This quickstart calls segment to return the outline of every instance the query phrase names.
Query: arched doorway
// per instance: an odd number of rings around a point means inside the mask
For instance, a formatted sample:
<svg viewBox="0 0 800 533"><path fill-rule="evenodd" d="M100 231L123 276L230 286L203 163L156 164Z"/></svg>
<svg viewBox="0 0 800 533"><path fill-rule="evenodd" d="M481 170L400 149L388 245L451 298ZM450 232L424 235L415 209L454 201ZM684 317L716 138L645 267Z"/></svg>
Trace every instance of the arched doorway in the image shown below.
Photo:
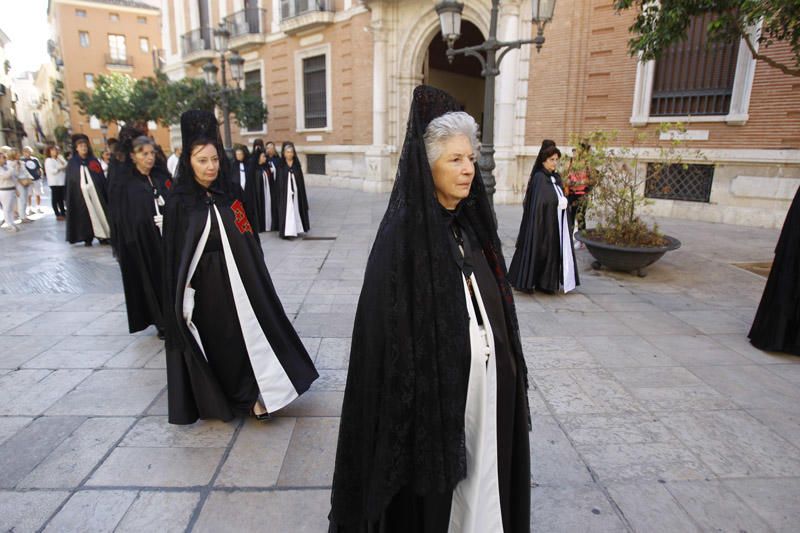
<svg viewBox="0 0 800 533"><path fill-rule="evenodd" d="M443 39L440 31L432 39L428 47L425 59L422 65L422 73L423 83L439 88L451 94L467 113L471 115L482 127L483 121L485 80L481 75L481 63L474 57L459 55L454 58L452 64L448 62L446 53L447 45ZM477 45L484 41L484 37L478 27L471 22L462 19L461 36L455 45L459 48Z"/></svg>

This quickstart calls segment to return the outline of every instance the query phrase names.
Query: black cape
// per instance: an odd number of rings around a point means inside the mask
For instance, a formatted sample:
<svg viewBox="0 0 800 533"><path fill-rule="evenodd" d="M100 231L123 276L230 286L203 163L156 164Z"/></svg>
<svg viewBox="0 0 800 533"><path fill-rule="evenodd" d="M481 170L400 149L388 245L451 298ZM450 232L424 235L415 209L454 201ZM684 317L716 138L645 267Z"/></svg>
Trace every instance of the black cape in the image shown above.
<svg viewBox="0 0 800 533"><path fill-rule="evenodd" d="M114 211L115 226L114 241L122 278L130 333L141 331L154 324L158 329L163 329L163 282L162 278L163 246L161 234L152 219L156 215L155 192L165 201L172 185L168 172L159 167L153 168L150 175L153 185L128 162L124 163L112 163L109 175L114 180L117 200ZM164 207L160 206L159 211L162 215Z"/></svg>
<svg viewBox="0 0 800 533"><path fill-rule="evenodd" d="M250 159L249 171L253 180L257 182L258 191L256 194L257 206L257 210L256 214L259 232L274 231L278 229L278 208L277 201L278 197L276 189L275 176L272 172L269 161L263 165L258 165L254 157ZM265 188L267 184L269 188L270 206L270 213L266 213ZM270 224L267 228L267 218L270 218ZM260 155L256 152L255 156Z"/></svg>
<svg viewBox="0 0 800 533"><path fill-rule="evenodd" d="M240 181L240 161L231 162L230 176L236 187L241 193L241 199L244 205L248 220L252 223L254 228L258 227L259 195L261 189L260 182L260 177L253 172L248 161L241 162L243 164L246 178L244 190L241 188Z"/></svg>
<svg viewBox="0 0 800 533"><path fill-rule="evenodd" d="M259 323L276 355L298 393L305 392L318 375L309 356L283 309L266 267L260 243L243 213L234 186L209 188L210 195L193 180L183 178L173 189L167 201L164 213L164 264L166 347L168 386L169 422L175 424L190 424L199 419L215 418L228 421L235 416L236 411L224 393L219 381L190 332L183 317L183 300L190 263L206 223L211 206L215 204L222 218L224 231L228 238L239 273ZM218 313L225 314L236 313L235 309L218 308Z"/></svg>
<svg viewBox="0 0 800 533"><path fill-rule="evenodd" d="M278 228L280 237L285 237L285 231L287 207L289 180L289 166L283 158L277 169L276 186L278 218ZM295 194L297 194L300 216L304 232L310 231L309 211L309 207L302 168L297 158L295 158L291 169L294 174L297 187Z"/></svg>
<svg viewBox="0 0 800 533"><path fill-rule="evenodd" d="M80 168L82 164L87 166L103 210L110 226L109 210L107 204L107 196L106 179L99 162L96 158L90 157L85 160L81 159L77 153L70 158L67 165L65 182L66 186L66 207L68 214L66 224L66 240L71 243L84 242L91 242L94 238L94 233L89 213L80 186L81 173Z"/></svg>
<svg viewBox="0 0 800 533"><path fill-rule="evenodd" d="M416 89L393 193L369 257L354 326L331 498L330 531L340 533L384 531L446 531L449 504L453 489L467 474L464 421L470 357L468 316L461 273L452 257L450 226L434 194L433 181L422 137L431 119L460 108L450 96L434 88L421 86ZM512 293L504 275L506 271L494 220L477 167L469 197L460 203L460 215L474 231L478 252L485 260L487 277L497 295L507 340L507 353L516 368L511 401L515 404L512 419L513 481L503 518L508 533L529 531L530 510L529 419L527 404L527 372L522 352Z"/></svg>
<svg viewBox="0 0 800 533"><path fill-rule="evenodd" d="M800 189L798 189L786 218L776 247L774 260L749 336L752 345L762 350L784 352L800 356Z"/></svg>
<svg viewBox="0 0 800 533"><path fill-rule="evenodd" d="M543 169L533 172L528 184L523 205L523 214L516 243L516 249L509 268L508 277L512 286L518 290L529 291L536 289L552 292L558 291L563 281L563 268L561 250L561 240L557 223L558 196L552 185L551 176L555 177L557 186L561 187L561 177L556 173L549 173ZM580 285L577 266L573 252L573 257L576 285ZM572 236L570 232L570 246L572 246Z"/></svg>

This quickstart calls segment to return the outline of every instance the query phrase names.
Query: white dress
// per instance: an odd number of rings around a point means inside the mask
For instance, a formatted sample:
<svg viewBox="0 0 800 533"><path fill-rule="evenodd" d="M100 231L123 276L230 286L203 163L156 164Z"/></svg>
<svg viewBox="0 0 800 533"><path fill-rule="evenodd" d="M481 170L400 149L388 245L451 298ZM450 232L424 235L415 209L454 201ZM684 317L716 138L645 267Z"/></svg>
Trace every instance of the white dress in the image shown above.
<svg viewBox="0 0 800 533"><path fill-rule="evenodd" d="M80 169L81 177L80 182L81 190L90 218L94 235L97 239L106 239L110 238L110 228L103 209L91 175L86 165L80 165Z"/></svg>
<svg viewBox="0 0 800 533"><path fill-rule="evenodd" d="M284 235L287 237L295 237L300 234L304 233L302 221L300 214L299 203L297 191L297 185L293 171L289 169L288 173L285 224Z"/></svg>

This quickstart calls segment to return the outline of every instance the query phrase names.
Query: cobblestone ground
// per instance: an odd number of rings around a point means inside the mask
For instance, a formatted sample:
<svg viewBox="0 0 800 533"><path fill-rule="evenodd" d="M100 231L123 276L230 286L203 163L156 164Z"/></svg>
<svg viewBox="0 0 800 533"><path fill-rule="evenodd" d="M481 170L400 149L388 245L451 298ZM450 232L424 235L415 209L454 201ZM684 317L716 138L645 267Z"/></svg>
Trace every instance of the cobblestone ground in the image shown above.
<svg viewBox="0 0 800 533"><path fill-rule="evenodd" d="M0 531L213 531L324 532L353 317L369 248L387 196L320 188L311 190L313 238L286 243L271 235L262 237L269 266L283 302L322 375L311 391L266 424L249 420L230 423L202 422L186 428L167 425L163 347L151 331L128 336L118 269L107 247L70 246L63 242L63 225L48 214L16 235L0 234ZM770 260L778 231L661 219L662 228L683 241L683 246L652 267L647 278L592 271L585 251L580 251L582 286L569 296L517 296L519 317L531 379L533 489L532 522L534 531L796 531L800 520L800 358L763 353L750 347L745 337L765 280L734 263ZM510 254L521 212L520 206L500 206L498 212L506 254Z"/></svg>

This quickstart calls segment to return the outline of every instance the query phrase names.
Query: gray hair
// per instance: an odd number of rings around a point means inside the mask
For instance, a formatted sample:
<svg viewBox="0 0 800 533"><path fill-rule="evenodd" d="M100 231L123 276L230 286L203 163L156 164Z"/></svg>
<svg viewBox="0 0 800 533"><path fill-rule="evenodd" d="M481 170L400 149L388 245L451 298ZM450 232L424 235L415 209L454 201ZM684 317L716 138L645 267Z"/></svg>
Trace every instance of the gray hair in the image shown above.
<svg viewBox="0 0 800 533"><path fill-rule="evenodd" d="M142 135L135 138L132 142L132 152L137 152L145 146L152 146L155 150L155 142L150 138L144 135Z"/></svg>
<svg viewBox="0 0 800 533"><path fill-rule="evenodd" d="M478 125L471 115L465 112L449 112L431 121L427 127L424 136L424 142L429 164L431 165L441 157L444 149L444 143L449 139L456 136L463 135L468 138L477 158L477 153L480 147L480 143L478 139Z"/></svg>

